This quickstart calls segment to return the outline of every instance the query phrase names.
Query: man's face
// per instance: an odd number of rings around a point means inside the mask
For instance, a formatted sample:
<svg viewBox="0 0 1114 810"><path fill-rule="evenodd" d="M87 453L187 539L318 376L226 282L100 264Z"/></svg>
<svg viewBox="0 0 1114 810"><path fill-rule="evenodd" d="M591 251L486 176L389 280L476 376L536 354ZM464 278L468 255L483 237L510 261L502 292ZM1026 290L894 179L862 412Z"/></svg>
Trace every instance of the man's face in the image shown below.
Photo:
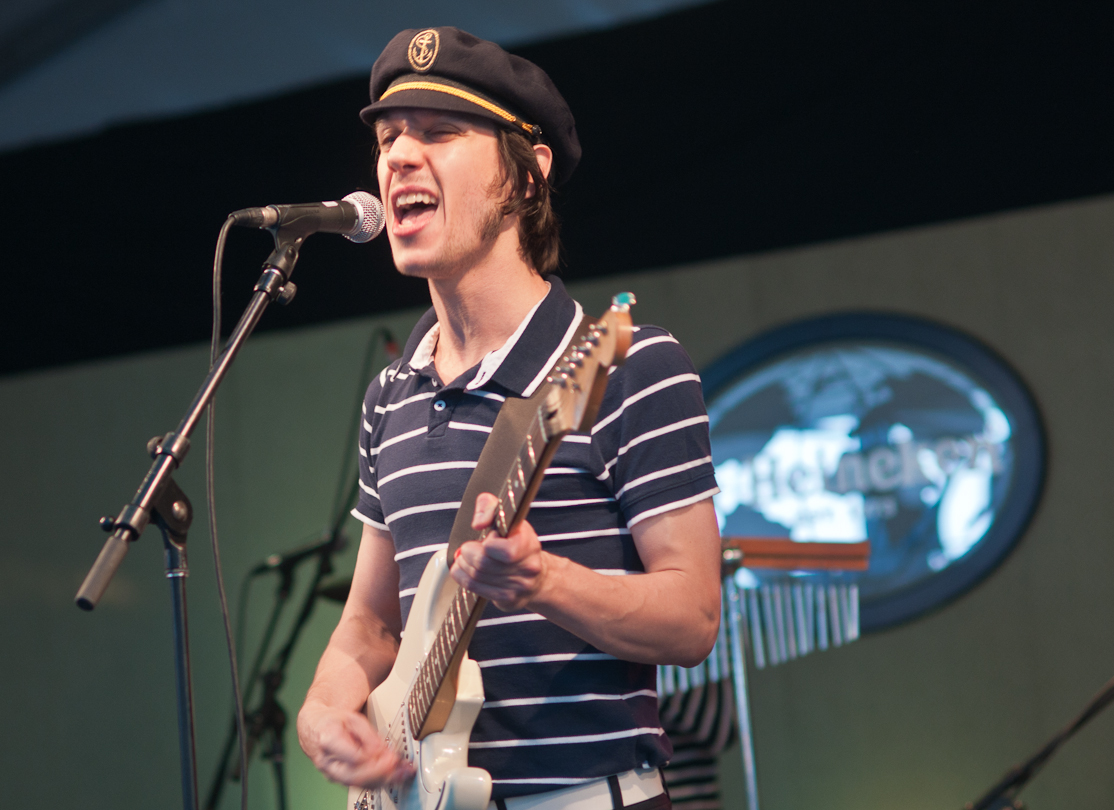
<svg viewBox="0 0 1114 810"><path fill-rule="evenodd" d="M507 226L498 207L502 201L497 137L493 126L468 116L428 110L402 109L386 114L375 123L380 152L377 170L380 189L386 208L386 227L396 265L403 274L427 278L447 278L464 272L487 256Z"/></svg>

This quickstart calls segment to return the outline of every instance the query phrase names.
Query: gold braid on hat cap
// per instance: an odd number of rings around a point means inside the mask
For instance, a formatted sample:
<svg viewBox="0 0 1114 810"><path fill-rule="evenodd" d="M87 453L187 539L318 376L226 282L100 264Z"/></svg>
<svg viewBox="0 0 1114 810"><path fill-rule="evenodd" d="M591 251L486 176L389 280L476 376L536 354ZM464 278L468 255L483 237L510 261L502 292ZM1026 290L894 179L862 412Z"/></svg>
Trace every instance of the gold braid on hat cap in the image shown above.
<svg viewBox="0 0 1114 810"><path fill-rule="evenodd" d="M394 84L382 93L379 102L398 92L409 90L423 90L444 93L472 103L496 115L511 124L519 127L528 135L536 138L541 136L542 131L539 126L528 123L504 108L472 92L456 86L426 79L420 80L407 80Z"/></svg>

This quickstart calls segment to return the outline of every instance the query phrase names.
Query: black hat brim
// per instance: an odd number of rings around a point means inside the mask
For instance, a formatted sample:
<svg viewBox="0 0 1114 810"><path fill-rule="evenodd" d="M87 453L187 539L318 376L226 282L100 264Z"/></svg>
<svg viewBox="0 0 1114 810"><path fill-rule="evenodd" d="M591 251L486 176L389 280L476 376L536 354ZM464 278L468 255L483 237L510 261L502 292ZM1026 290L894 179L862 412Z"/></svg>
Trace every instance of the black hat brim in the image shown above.
<svg viewBox="0 0 1114 810"><path fill-rule="evenodd" d="M371 104L361 110L360 117L366 125L373 128L377 119L386 112L399 109L412 108L466 114L476 116L511 130L526 134L525 130L516 121L511 121L472 101L442 92L431 90L411 89L395 92L390 97Z"/></svg>

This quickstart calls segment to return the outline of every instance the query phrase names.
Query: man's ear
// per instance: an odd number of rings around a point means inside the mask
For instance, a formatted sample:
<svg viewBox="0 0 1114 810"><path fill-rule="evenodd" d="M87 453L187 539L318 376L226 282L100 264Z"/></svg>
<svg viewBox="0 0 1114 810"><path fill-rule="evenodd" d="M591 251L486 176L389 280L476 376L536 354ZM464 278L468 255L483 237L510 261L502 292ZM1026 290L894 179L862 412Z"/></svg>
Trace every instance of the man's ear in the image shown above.
<svg viewBox="0 0 1114 810"><path fill-rule="evenodd" d="M553 153L550 147L545 144L535 144L533 147L539 167L543 175L548 178L551 171L553 160ZM527 188L526 197L529 198L533 196L535 189L532 178Z"/></svg>

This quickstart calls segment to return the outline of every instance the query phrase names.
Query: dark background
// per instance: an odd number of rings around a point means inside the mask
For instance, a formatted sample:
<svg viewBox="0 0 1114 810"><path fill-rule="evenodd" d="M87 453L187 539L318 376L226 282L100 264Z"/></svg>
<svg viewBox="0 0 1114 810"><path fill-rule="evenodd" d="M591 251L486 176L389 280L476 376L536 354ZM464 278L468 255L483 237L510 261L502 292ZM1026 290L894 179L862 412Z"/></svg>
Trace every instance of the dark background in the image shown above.
<svg viewBox="0 0 1114 810"><path fill-rule="evenodd" d="M558 40L517 49L548 71L575 111L585 154L581 166L559 196L567 252L563 276L572 280L834 239L1114 191L1114 3L830 3L802 0L776 4L714 3L619 29ZM2 374L207 339L213 242L226 213L247 206L339 198L355 188L371 188L370 135L355 115L366 102L366 79L362 76L259 102L177 119L115 127L95 136L0 155L0 214L6 223L7 311L0 328ZM260 329L277 329L415 306L428 301L424 282L402 279L392 270L386 239L361 247L330 235L308 241L294 277L300 291L292 306L268 310ZM271 246L268 234L237 230L229 241L225 280L226 331L238 316Z"/></svg>

